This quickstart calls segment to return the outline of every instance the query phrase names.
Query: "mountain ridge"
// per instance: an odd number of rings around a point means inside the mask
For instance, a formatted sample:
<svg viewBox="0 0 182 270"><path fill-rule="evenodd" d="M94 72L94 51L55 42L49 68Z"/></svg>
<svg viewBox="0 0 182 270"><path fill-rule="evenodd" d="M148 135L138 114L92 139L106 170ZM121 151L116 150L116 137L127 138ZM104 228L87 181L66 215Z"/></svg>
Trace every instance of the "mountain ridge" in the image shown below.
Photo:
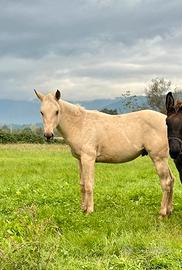
<svg viewBox="0 0 182 270"><path fill-rule="evenodd" d="M14 124L33 124L42 122L41 117L39 112L40 108L40 103L37 99L30 101L18 100L4 99L0 99L0 125L7 124L7 125ZM147 100L146 96L132 96L124 98L117 97L113 99L100 99L80 101L68 101L71 103L80 105L87 109L94 110L101 110L105 108L115 110L113 109L117 109L118 113L124 113L133 110L138 107L148 107Z"/></svg>

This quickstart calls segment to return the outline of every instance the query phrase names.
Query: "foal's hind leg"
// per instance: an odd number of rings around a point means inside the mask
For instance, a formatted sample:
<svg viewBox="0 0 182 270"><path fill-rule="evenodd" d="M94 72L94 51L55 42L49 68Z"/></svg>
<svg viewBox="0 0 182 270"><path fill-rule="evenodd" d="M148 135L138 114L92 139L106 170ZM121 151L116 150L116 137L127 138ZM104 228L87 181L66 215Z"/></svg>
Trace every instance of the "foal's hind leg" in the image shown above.
<svg viewBox="0 0 182 270"><path fill-rule="evenodd" d="M169 171L172 181L171 185L172 187L169 194L169 200L167 214L168 216L171 215L171 214L173 210L173 191L174 181L175 179L169 167Z"/></svg>
<svg viewBox="0 0 182 270"><path fill-rule="evenodd" d="M157 157L153 158L151 157L153 161L158 174L160 178L161 188L162 188L163 194L161 205L160 214L163 218L164 217L171 214L173 206L173 187L174 179L172 174L168 166L167 159L165 158Z"/></svg>

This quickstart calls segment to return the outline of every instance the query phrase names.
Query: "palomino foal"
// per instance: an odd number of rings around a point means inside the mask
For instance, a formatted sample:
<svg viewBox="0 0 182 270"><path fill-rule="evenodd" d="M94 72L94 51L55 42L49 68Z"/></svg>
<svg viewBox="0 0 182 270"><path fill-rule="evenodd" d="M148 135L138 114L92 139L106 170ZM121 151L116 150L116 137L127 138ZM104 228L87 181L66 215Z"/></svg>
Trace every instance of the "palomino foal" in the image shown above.
<svg viewBox="0 0 182 270"><path fill-rule="evenodd" d="M60 99L60 93L58 89L55 95L49 94L45 96L35 91L36 94L42 103L41 108L41 112L44 124L44 134L47 139L53 138L54 128L58 129L71 149L73 156L78 159L80 169L81 205L82 209L88 213L93 212L93 194L94 172L94 166L95 162L117 163L121 163L130 161L145 153L148 153L154 164L160 179L163 195L160 212L161 217L171 214L172 210L173 190L173 177L167 164L168 154L168 144L165 120L166 116L160 113L148 110L113 116L96 111L90 111L75 105L71 104Z"/></svg>

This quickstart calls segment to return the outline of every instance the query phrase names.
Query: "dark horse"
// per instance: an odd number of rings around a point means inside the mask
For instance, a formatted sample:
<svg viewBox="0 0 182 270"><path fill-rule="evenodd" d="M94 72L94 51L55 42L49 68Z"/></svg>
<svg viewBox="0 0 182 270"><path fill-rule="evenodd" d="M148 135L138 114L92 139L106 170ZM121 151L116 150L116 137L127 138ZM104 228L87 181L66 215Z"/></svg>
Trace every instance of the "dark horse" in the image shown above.
<svg viewBox="0 0 182 270"><path fill-rule="evenodd" d="M175 102L171 92L169 92L166 97L166 102L167 116L166 120L168 136L169 148L169 152L172 159L173 159L177 169L178 170L181 182L182 184L182 100L176 100Z"/></svg>

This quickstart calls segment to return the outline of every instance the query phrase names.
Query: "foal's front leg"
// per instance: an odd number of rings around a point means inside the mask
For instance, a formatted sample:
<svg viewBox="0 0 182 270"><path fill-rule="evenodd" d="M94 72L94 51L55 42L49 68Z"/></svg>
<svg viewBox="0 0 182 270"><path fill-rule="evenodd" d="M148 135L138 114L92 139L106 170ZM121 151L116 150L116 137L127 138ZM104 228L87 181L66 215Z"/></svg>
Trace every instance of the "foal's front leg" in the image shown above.
<svg viewBox="0 0 182 270"><path fill-rule="evenodd" d="M82 154L81 157L81 165L80 163L81 171L81 184L82 202L82 208L85 212L90 213L92 213L94 209L93 194L94 175L94 169L95 159L94 157L87 154Z"/></svg>

